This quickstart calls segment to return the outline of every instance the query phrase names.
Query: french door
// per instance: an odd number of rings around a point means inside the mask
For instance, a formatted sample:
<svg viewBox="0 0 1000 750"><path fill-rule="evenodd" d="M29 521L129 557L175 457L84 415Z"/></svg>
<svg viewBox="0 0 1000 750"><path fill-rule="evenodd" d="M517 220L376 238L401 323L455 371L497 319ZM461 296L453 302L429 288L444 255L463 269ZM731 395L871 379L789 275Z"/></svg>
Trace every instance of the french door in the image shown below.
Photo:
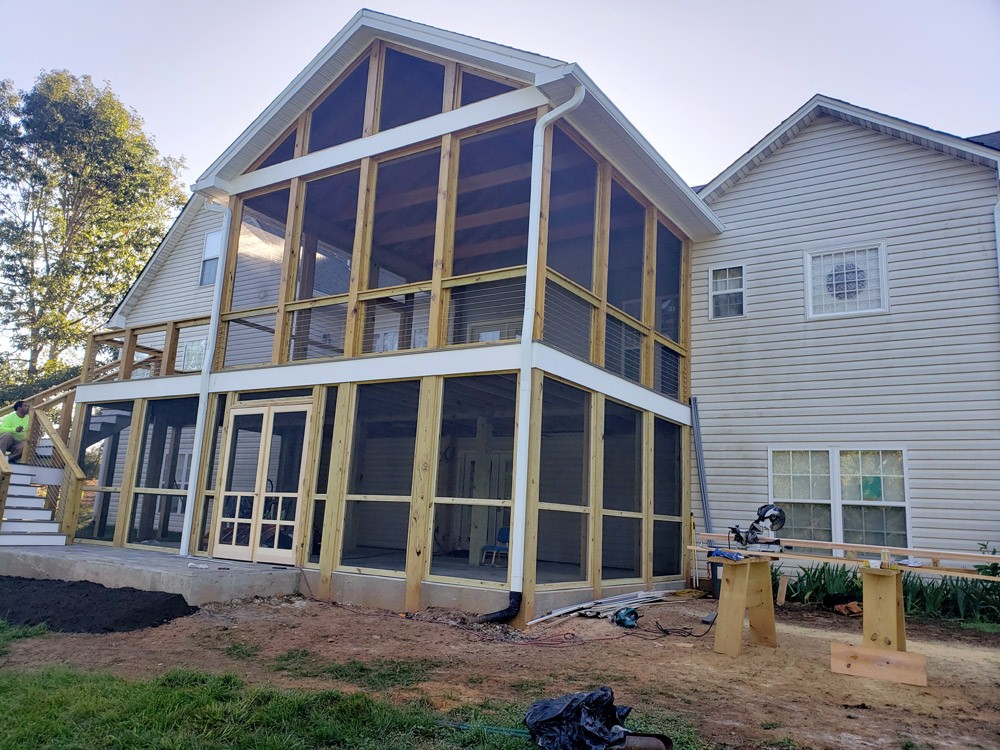
<svg viewBox="0 0 1000 750"><path fill-rule="evenodd" d="M232 408L229 416L222 491L217 518L213 556L228 559L294 565L296 561L296 547L303 504L305 439L309 432L310 406L299 405L274 405Z"/></svg>

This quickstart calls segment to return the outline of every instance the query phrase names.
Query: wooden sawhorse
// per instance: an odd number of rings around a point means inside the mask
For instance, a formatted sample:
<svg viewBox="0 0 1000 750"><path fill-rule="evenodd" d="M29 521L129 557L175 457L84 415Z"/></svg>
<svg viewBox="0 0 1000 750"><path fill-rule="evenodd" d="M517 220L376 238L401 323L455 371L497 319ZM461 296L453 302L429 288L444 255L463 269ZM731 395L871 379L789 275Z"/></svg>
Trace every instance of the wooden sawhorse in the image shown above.
<svg viewBox="0 0 1000 750"><path fill-rule="evenodd" d="M745 613L749 613L750 640L752 644L776 647L777 643L770 568L770 560L759 558L746 558L740 561L722 560L722 577L716 627L715 652L735 656L740 654Z"/></svg>
<svg viewBox="0 0 1000 750"><path fill-rule="evenodd" d="M849 674L900 683L922 686L927 686L926 656L906 652L905 622L901 571L883 568L861 568L863 592L863 643L859 646L831 642L831 670L836 673Z"/></svg>

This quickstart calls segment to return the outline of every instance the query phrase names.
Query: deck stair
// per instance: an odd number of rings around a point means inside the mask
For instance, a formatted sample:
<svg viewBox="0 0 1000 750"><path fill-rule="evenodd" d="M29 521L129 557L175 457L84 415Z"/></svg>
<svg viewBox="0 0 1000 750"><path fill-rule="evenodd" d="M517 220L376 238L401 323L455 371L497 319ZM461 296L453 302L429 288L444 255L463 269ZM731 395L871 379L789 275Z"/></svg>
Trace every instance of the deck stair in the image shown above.
<svg viewBox="0 0 1000 750"><path fill-rule="evenodd" d="M45 507L45 498L39 495L39 489L46 485L62 482L62 473L60 469L18 464L11 464L12 473L2 520L0 524L0 546L62 546L67 544L67 537L60 533L60 525L53 517L53 510Z"/></svg>

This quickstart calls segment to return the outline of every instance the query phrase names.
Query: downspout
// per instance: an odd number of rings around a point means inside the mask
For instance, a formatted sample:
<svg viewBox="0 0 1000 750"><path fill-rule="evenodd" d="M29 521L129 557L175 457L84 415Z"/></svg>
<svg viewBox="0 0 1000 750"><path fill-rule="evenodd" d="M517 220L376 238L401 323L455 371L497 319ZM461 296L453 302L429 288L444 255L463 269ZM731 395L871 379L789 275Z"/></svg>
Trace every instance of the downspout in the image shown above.
<svg viewBox="0 0 1000 750"><path fill-rule="evenodd" d="M519 613L523 594L524 550L526 535L528 440L531 406L532 336L535 314L535 292L538 282L538 268L545 130L551 123L579 107L585 98L586 89L579 84L569 100L539 118L533 130L532 163L530 181L529 218L525 283L525 294L520 345L519 388L513 496L515 503L509 547L510 554L511 584L508 608L479 616L478 622L508 622Z"/></svg>
<svg viewBox="0 0 1000 750"><path fill-rule="evenodd" d="M993 215L994 221L994 230L995 250L998 263L998 284L1000 284L1000 162L997 163L998 173L997 193L998 192L997 202L994 207Z"/></svg>
<svg viewBox="0 0 1000 750"><path fill-rule="evenodd" d="M218 334L224 273L226 267L232 211L228 204L223 206L206 199L207 209L216 212L223 211L222 241L217 265L210 317L209 329L207 334L204 360L201 368L196 423L191 462L189 474L185 509L180 546L180 556L190 556L189 550L194 517L195 502L200 489L197 485L203 447L209 401L209 392L213 355Z"/></svg>

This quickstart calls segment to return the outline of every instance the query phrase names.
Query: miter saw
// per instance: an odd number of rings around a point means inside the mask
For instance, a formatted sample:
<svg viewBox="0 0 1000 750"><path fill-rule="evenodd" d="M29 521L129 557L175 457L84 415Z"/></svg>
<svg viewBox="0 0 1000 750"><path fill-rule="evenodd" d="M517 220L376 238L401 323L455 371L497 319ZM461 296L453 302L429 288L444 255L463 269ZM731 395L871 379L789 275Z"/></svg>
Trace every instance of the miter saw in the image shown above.
<svg viewBox="0 0 1000 750"><path fill-rule="evenodd" d="M773 504L760 505L757 511L757 517L745 531L738 526L730 527L729 531L733 541L751 551L774 552L782 552L781 541L773 537L773 533L781 529L785 525L786 517L785 512L779 507Z"/></svg>

